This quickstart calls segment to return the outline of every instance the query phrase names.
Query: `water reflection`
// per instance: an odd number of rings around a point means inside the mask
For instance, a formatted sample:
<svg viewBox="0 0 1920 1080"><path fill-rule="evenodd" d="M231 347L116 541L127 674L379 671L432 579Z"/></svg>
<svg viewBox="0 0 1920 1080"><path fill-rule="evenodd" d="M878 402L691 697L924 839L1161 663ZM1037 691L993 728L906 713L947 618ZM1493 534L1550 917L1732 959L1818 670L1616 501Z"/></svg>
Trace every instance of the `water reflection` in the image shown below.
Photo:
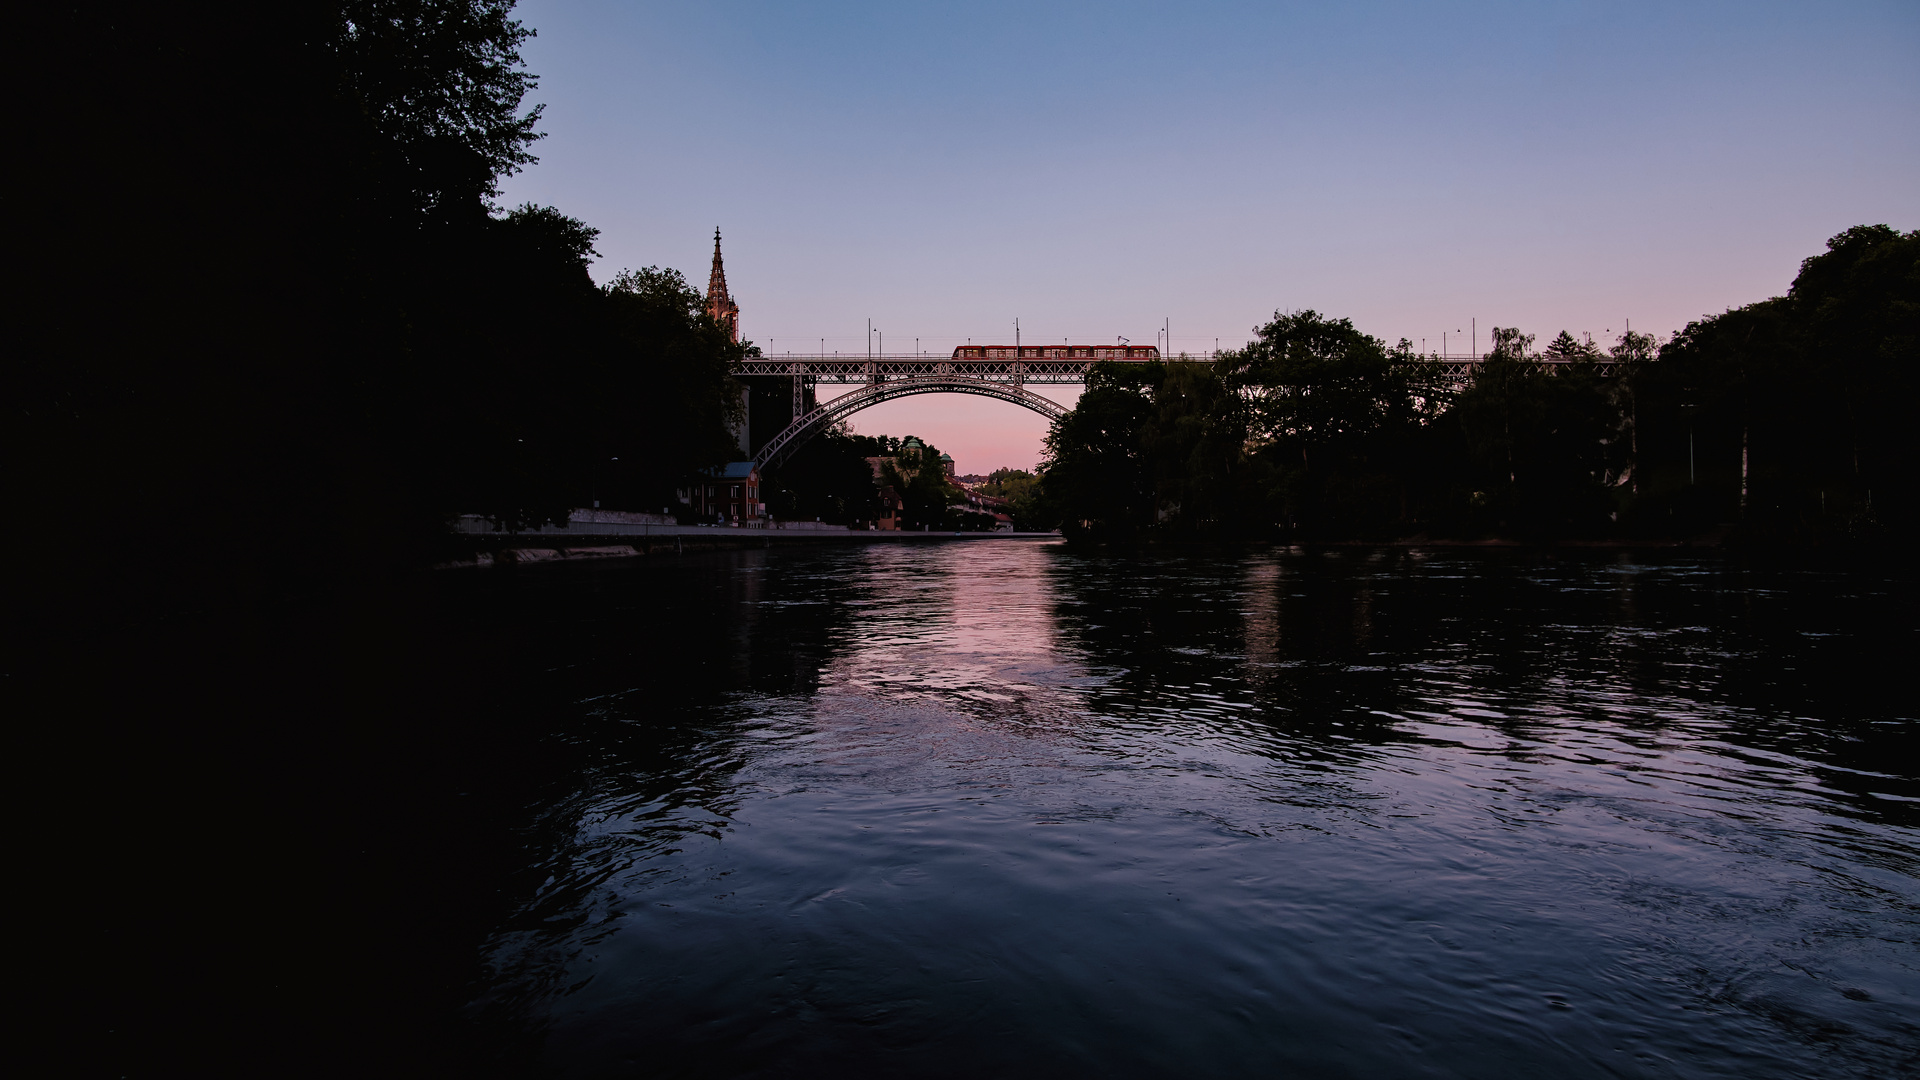
<svg viewBox="0 0 1920 1080"><path fill-rule="evenodd" d="M550 695L512 704L568 750L550 785L524 800L521 855L502 876L512 908L490 935L471 1013L479 1025L524 1029L542 1068L573 1076L653 1071L729 1075L855 1068L934 1073L1291 1071L1333 1075L1889 1074L1913 1059L1915 887L1915 779L1883 751L1912 737L1913 715L1887 710L1886 626L1913 634L1895 584L1862 572L1741 571L1710 562L1391 552L1217 551L1120 560L1036 544L968 543L771 552L519 578L500 604L552 631L535 656Z"/></svg>

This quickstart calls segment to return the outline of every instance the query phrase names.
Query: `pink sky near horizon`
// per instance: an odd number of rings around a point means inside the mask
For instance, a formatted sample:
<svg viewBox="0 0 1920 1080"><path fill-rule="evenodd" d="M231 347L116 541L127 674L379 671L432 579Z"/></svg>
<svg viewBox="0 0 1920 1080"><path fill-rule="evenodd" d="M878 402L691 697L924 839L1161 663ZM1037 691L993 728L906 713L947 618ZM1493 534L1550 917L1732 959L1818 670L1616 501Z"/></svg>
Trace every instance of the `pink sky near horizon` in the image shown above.
<svg viewBox="0 0 1920 1080"><path fill-rule="evenodd" d="M850 425L859 435L915 435L954 458L957 474L985 474L1002 467L1033 470L1043 451L1042 440L1048 428L1048 420L1037 412L997 399L961 394L925 394L884 402L852 415ZM1029 387L1033 391L1071 408L1082 387L1062 385ZM839 392L856 387L819 387L820 400L839 396Z"/></svg>

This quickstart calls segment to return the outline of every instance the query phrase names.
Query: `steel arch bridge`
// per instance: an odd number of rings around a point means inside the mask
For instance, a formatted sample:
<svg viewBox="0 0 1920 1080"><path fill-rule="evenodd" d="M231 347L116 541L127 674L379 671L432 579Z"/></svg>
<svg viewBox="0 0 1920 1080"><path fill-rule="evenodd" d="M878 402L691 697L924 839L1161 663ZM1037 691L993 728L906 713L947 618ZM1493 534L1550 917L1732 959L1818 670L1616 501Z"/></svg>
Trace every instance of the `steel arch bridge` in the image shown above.
<svg viewBox="0 0 1920 1080"><path fill-rule="evenodd" d="M923 393L962 393L994 398L1029 408L1052 420L1070 410L1025 388L1026 384L1082 384L1095 363L1152 363L1162 360L1158 349L1138 346L976 346L945 356L918 354L862 357L753 357L735 366L735 375L791 377L795 420L760 449L754 460L762 469L779 465L816 434L849 415L886 400ZM1409 360L1427 394L1449 396L1471 385L1484 359L1479 356L1426 354ZM819 384L857 385L861 388L802 413L811 386ZM1591 366L1603 378L1624 374L1627 364L1604 358ZM1569 368L1565 362L1534 356L1526 358L1545 371ZM1186 356L1181 358L1210 363L1217 355Z"/></svg>
<svg viewBox="0 0 1920 1080"><path fill-rule="evenodd" d="M1065 415L1069 411L1067 407L1026 389L1017 383L987 381L974 376L961 374L932 374L908 376L871 384L823 403L796 420L762 447L755 459L761 469L776 467L813 436L854 413L887 400L927 393L961 393L998 399L1028 408L1050 419Z"/></svg>

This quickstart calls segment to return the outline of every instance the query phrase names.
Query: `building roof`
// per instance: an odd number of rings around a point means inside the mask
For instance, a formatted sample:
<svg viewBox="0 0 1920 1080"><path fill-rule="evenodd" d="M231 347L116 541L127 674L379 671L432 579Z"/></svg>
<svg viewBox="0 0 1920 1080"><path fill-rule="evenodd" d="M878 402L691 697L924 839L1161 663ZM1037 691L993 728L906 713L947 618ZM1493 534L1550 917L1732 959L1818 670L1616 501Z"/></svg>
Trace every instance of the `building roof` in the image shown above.
<svg viewBox="0 0 1920 1080"><path fill-rule="evenodd" d="M720 479L749 479L756 467L754 460L731 462L722 467L703 470L700 475Z"/></svg>

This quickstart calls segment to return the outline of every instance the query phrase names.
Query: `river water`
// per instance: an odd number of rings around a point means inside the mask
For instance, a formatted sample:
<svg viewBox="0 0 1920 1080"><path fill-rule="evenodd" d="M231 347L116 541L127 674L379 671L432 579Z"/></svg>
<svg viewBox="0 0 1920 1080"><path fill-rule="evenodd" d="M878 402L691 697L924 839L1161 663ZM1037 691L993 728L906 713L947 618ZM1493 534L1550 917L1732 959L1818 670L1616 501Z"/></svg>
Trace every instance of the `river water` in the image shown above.
<svg viewBox="0 0 1920 1080"><path fill-rule="evenodd" d="M486 665L516 691L491 704L517 738L511 755L447 796L486 804L463 821L465 1030L503 1060L558 1076L1007 1075L1432 1077L1910 1077L1920 1065L1920 778L1911 672L1918 621L1903 583L1867 569L1746 568L1709 557L1249 548L1103 557L1041 541L830 546L448 574L436 583L452 616L518 627Z"/></svg>

